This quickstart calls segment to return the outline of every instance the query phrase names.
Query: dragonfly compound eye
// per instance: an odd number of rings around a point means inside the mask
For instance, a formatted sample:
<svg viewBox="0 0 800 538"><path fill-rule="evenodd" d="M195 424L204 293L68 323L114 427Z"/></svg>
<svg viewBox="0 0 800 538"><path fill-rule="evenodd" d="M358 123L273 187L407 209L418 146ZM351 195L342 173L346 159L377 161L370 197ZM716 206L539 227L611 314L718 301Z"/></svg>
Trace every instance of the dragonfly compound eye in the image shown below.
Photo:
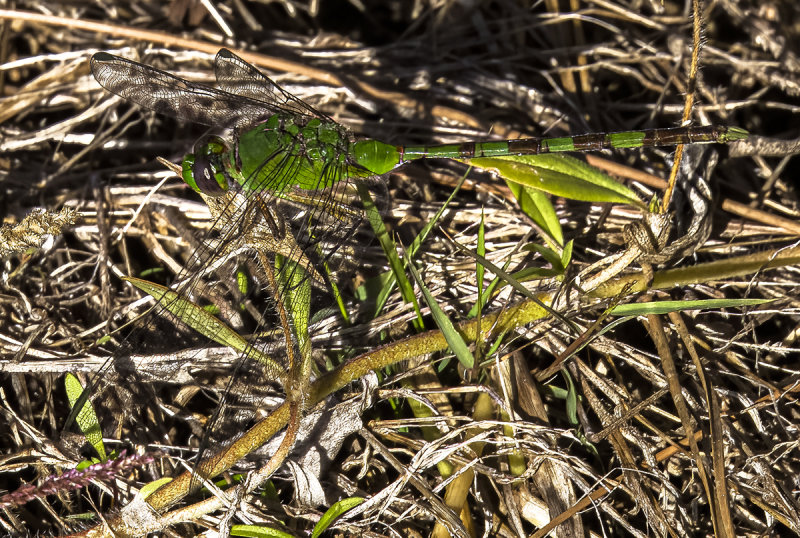
<svg viewBox="0 0 800 538"><path fill-rule="evenodd" d="M209 196L217 196L226 192L229 187L229 176L224 165L224 158L229 149L221 138L213 136L202 139L196 144L194 153L187 155L183 162L183 179L196 191Z"/></svg>

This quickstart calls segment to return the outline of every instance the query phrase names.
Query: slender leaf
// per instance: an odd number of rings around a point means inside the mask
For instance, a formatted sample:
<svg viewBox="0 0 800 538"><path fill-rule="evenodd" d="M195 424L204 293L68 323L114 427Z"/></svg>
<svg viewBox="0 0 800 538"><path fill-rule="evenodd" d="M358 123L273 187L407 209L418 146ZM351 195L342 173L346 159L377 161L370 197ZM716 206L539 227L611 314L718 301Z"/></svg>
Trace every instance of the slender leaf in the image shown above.
<svg viewBox="0 0 800 538"><path fill-rule="evenodd" d="M349 497L341 500L333 504L322 516L315 526L311 534L311 538L317 538L334 523L334 521L353 508L363 503L365 499L361 497Z"/></svg>
<svg viewBox="0 0 800 538"><path fill-rule="evenodd" d="M545 155L510 156L472 159L467 161L474 166L494 172L509 181L558 196L581 201L617 203L629 204L644 208L635 192L596 169L577 159L564 155Z"/></svg>
<svg viewBox="0 0 800 538"><path fill-rule="evenodd" d="M293 535L279 530L267 527L252 525L233 525L230 530L230 536L257 538L294 538Z"/></svg>
<svg viewBox="0 0 800 538"><path fill-rule="evenodd" d="M476 303L473 308L476 310L478 316L479 316L488 298L487 290L484 289L484 284L485 268L476 259L476 287L478 291L478 298ZM481 210L481 219L479 224L477 242L477 254L485 257L486 253L485 246L485 221L483 209Z"/></svg>
<svg viewBox="0 0 800 538"><path fill-rule="evenodd" d="M372 200L367 187L357 182L357 188L371 226L388 260L395 281L390 283L384 288L385 298L379 297L378 307L375 311L376 315L383 307L393 284L397 283L400 287L401 295L406 302L413 305L417 316L414 324L419 330L424 328L421 315L414 291L406 276L394 242L387 231L380 213Z"/></svg>
<svg viewBox="0 0 800 538"><path fill-rule="evenodd" d="M551 265L553 269L563 273L566 267L562 265L562 254L541 245L535 244L529 244L524 247L525 250L531 250L537 252Z"/></svg>
<svg viewBox="0 0 800 538"><path fill-rule="evenodd" d="M506 179L506 183L518 201L521 210L533 220L558 246L562 246L564 242L563 231L559 219L553 206L547 195L540 190L531 188Z"/></svg>
<svg viewBox="0 0 800 538"><path fill-rule="evenodd" d="M212 340L233 349L261 363L274 379L281 381L285 381L285 374L282 366L259 350L251 346L246 340L220 320L193 302L183 298L170 289L158 284L132 277L127 277L123 279L155 298L158 303L188 326Z"/></svg>
<svg viewBox="0 0 800 538"><path fill-rule="evenodd" d="M475 359L466 343L451 321L440 307L424 283L418 271L411 260L406 259L407 265L419 287L430 309L435 322L441 331L450 348L465 368L473 368L475 363Z"/></svg>
<svg viewBox="0 0 800 538"><path fill-rule="evenodd" d="M771 301L767 299L743 299L717 299L685 301L664 301L644 303L632 303L615 306L611 311L611 314L621 316L634 316L654 314L664 314L677 311L708 309L733 308L747 306L757 306Z"/></svg>
<svg viewBox="0 0 800 538"><path fill-rule="evenodd" d="M76 417L76 421L86 438L95 449L99 455L102 462L108 461L102 437L102 433L97 416L91 403L88 399L84 399L82 406ZM71 408L74 408L82 396L84 389L77 377L71 373L67 373L65 377L65 386L68 398Z"/></svg>
<svg viewBox="0 0 800 538"><path fill-rule="evenodd" d="M140 489L139 494L144 500L163 485L171 481L173 479L170 477L163 477L145 485Z"/></svg>
<svg viewBox="0 0 800 538"><path fill-rule="evenodd" d="M574 245L574 240L570 239L566 244L562 252L561 261L561 267L565 269L569 264L572 258L573 247Z"/></svg>

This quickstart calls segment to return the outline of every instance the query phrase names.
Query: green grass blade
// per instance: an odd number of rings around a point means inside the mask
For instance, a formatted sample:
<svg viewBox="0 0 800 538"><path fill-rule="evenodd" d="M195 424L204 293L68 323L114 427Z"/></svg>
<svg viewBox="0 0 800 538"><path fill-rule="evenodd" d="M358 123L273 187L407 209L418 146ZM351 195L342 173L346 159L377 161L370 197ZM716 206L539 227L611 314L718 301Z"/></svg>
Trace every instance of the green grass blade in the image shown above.
<svg viewBox="0 0 800 538"><path fill-rule="evenodd" d="M603 335L632 320L636 319L636 316L653 314L660 315L679 311L741 307L748 306L756 306L772 301L769 299L718 299L687 301L661 301L645 303L631 303L620 305L616 305L604 312L603 316L610 315L620 316L601 328L590 338L585 340L583 344L573 350L569 357L576 354L586 347L596 338Z"/></svg>
<svg viewBox="0 0 800 538"><path fill-rule="evenodd" d="M578 417L578 390L571 375L567 369L562 369L561 372L568 388L565 400L565 411L569 424L574 428L578 428L580 424Z"/></svg>
<svg viewBox="0 0 800 538"><path fill-rule="evenodd" d="M170 477L164 477L148 483L142 487L139 491L138 495L145 499L163 485L171 481L173 479Z"/></svg>
<svg viewBox="0 0 800 538"><path fill-rule="evenodd" d="M422 330L424 326L418 303L412 287L405 274L404 268L397 253L396 245L389 235L381 216L370 195L365 185L357 181L358 192L364 206L367 217L374 232L387 258L396 283L398 284L404 301L413 305L417 316L414 325L418 330ZM383 304L379 303L381 309L385 303L385 298ZM381 310L375 310L376 314Z"/></svg>
<svg viewBox="0 0 800 538"><path fill-rule="evenodd" d="M468 319L478 316L480 310L494 294L497 287L505 283L503 278L499 273L494 273L495 277L481 294L482 300L480 304L476 303L467 314ZM476 263L485 269L487 266L492 271L492 266L481 262L487 258L478 254L475 257ZM505 261L501 271L505 274L511 262L511 256ZM514 279L517 274L528 271L528 269L524 269L518 273L510 276ZM553 276L549 274L546 276Z"/></svg>
<svg viewBox="0 0 800 538"><path fill-rule="evenodd" d="M564 242L563 231L555 210L546 194L539 190L531 188L509 180L505 179L507 185L517 199L520 209L534 221L546 234L546 240L552 240L559 246L563 246Z"/></svg>
<svg viewBox="0 0 800 538"><path fill-rule="evenodd" d="M342 317L346 325L350 325L351 323L350 317L343 297L342 296L338 286L335 281L327 261L324 261L322 265L329 278L329 284L337 306L338 310Z"/></svg>
<svg viewBox="0 0 800 538"><path fill-rule="evenodd" d="M406 258L407 265L411 273L418 285L430 309L435 322L441 331L450 348L464 367L470 369L474 367L475 360L473 355L460 333L455 329L456 328L438 304L426 286L417 269L411 260Z"/></svg>
<svg viewBox="0 0 800 538"><path fill-rule="evenodd" d="M86 438L95 449L99 455L102 462L108 461L102 437L102 433L96 413L91 403L88 399L84 399L81 409L76 415L76 421L81 430ZM76 406L83 395L84 389L77 377L71 373L67 373L64 381L69 403L72 408Z"/></svg>
<svg viewBox="0 0 800 538"><path fill-rule="evenodd" d="M183 298L173 291L161 285L133 277L123 278L139 289L152 296L158 303L188 326L208 338L220 344L224 345L261 363L274 379L283 382L285 378L285 372L280 364L249 344L246 340L220 320L193 302Z"/></svg>
<svg viewBox="0 0 800 538"><path fill-rule="evenodd" d="M457 194L466 178L466 172L455 187L452 193L430 221L426 224L420 232L414 239L407 249L409 258L413 259L449 204ZM375 315L381 312L387 301L395 284L397 283L394 277L394 270L385 278L382 277L383 283L382 287L378 294L376 301ZM385 228L379 214L376 210L374 218L379 221L385 233ZM392 245L392 251L396 253L394 246L394 242L389 239L388 240ZM403 279L407 280L405 277L405 271L403 270ZM379 235L379 241L383 244Z"/></svg>
<svg viewBox="0 0 800 538"><path fill-rule="evenodd" d="M294 538L293 535L279 530L267 527L252 525L233 525L230 530L230 535L232 536L254 538Z"/></svg>
<svg viewBox="0 0 800 538"><path fill-rule="evenodd" d="M355 507L363 503L365 499L361 497L349 497L341 500L333 504L321 517L312 531L311 538L317 538L326 530L340 517L345 513Z"/></svg>
<svg viewBox="0 0 800 538"><path fill-rule="evenodd" d="M409 258L413 259L430 233L437 224L444 212L458 193L466 178L469 172L469 168L458 182L449 196L438 210L430 221L426 224L408 247Z"/></svg>
<svg viewBox="0 0 800 538"><path fill-rule="evenodd" d="M610 314L620 316L634 316L656 314L666 314L671 312L691 310L704 310L726 308L732 308L750 306L757 306L769 302L771 299L752 299L742 298L740 299L717 299L685 301L663 301L644 303L633 303L618 305L611 310Z"/></svg>
<svg viewBox="0 0 800 538"><path fill-rule="evenodd" d="M567 242L562 251L561 260L561 267L566 269L571 261L572 257L574 242L573 238Z"/></svg>
<svg viewBox="0 0 800 538"><path fill-rule="evenodd" d="M488 260L453 241L453 243L458 249L473 257L496 275L496 277L505 282L521 294L534 302L554 317L561 321L564 325L568 327L576 334L581 334L577 326L569 320L545 304L511 275ZM471 309L470 314L473 314Z"/></svg>
<svg viewBox="0 0 800 538"><path fill-rule="evenodd" d="M476 288L478 292L477 302L470 311L475 310L477 316L480 316L483 308L488 300L489 296L484 288L485 267L476 260ZM481 218L478 230L477 243L477 254L482 257L486 257L485 240L485 221L483 209L481 210Z"/></svg>
<svg viewBox="0 0 800 538"><path fill-rule="evenodd" d="M536 244L529 244L522 248L527 251L534 251L539 253L551 266L553 270L563 274L566 268L563 264L563 249L561 252L557 252L542 245Z"/></svg>
<svg viewBox="0 0 800 538"><path fill-rule="evenodd" d="M339 312L341 315L346 325L350 325L351 323L350 317L345 303L330 267L329 263L325 259L325 257L322 252L321 245L317 245L316 249L319 257L323 260L321 266L328 278L328 284L329 284Z"/></svg>

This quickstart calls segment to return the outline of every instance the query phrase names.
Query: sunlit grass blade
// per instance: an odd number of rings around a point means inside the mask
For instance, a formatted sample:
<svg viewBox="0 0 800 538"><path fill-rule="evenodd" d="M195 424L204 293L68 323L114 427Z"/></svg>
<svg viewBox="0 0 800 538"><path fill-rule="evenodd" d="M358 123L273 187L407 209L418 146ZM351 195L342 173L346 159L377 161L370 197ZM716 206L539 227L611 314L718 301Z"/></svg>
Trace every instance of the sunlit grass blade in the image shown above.
<svg viewBox="0 0 800 538"><path fill-rule="evenodd" d="M341 500L333 504L321 517L312 531L311 538L317 538L334 523L336 519L340 518L346 512L363 503L365 499L361 497L350 497Z"/></svg>
<svg viewBox="0 0 800 538"><path fill-rule="evenodd" d="M753 306L757 306L771 301L768 299L741 298L739 299L718 299L679 301L662 301L643 303L631 303L618 305L611 310L611 315L626 316L633 316L659 314L666 314L672 312L692 310L704 310Z"/></svg>
<svg viewBox="0 0 800 538"><path fill-rule="evenodd" d="M509 285L525 297L529 298L537 304L543 309L562 322L577 334L579 332L576 325L544 303L510 274L498 267L486 258L475 253L453 241L454 245L462 251L474 257L480 263L496 275L497 278ZM471 309L470 314L473 314Z"/></svg>
<svg viewBox="0 0 800 538"><path fill-rule="evenodd" d="M434 320L444 336L450 348L464 367L469 369L474 367L475 360L473 355L463 338L458 332L449 318L436 301L428 289L412 260L406 258L407 266L418 285L430 309Z"/></svg>
<svg viewBox="0 0 800 538"><path fill-rule="evenodd" d="M502 276L488 268L496 275L489 284L480 294L479 300L470 310L467 315L468 318L473 318L478 316L483 307L487 304L489 300L496 292L497 288L503 284L504 280ZM484 255L477 254L476 259L476 264L485 269L485 268L489 267L481 261L485 259ZM501 271L505 274L512 261L510 256L505 261ZM479 281L482 282L483 278Z"/></svg>
<svg viewBox="0 0 800 538"><path fill-rule="evenodd" d="M407 278L401 261L397 253L396 245L389 235L379 211L375 205L366 186L358 182L357 187L369 222L380 243L391 269L395 281L399 286L401 295L406 302L412 304L417 316L414 323L418 330L424 329L424 325L414 290ZM385 297L381 304L379 296L379 303L380 309L376 309L376 316L385 303ZM391 291L391 284L384 287Z"/></svg>
<svg viewBox="0 0 800 538"><path fill-rule="evenodd" d="M523 247L524 250L537 252L552 266L552 270L558 273L562 273L566 270L566 266L563 263L563 249L560 253L538 244L530 244Z"/></svg>
<svg viewBox="0 0 800 538"><path fill-rule="evenodd" d="M555 210L552 204L546 194L540 190L528 187L518 183L506 179L506 183L516 198L521 210L533 220L546 234L546 240L551 240L559 246L563 245L564 241L562 228Z"/></svg>
<svg viewBox="0 0 800 538"><path fill-rule="evenodd" d="M455 186L453 191L448 198L429 222L423 228L417 235L406 250L409 258L413 259L430 233L438 222L441 216L460 189L466 177L466 173ZM396 282L394 275L394 270L386 275L381 275L380 279L382 283L381 288L377 296L376 302L375 315L381 311L386 303ZM376 212L375 218L380 219L380 215ZM403 277L405 280L405 274L403 269ZM394 241L389 240L393 246ZM383 226L382 220L380 220L381 226Z"/></svg>
<svg viewBox="0 0 800 538"><path fill-rule="evenodd" d="M230 530L230 536L253 538L294 538L294 535L275 529L268 527L253 525L233 525Z"/></svg>
<svg viewBox="0 0 800 538"><path fill-rule="evenodd" d="M489 298L488 289L484 289L484 284L485 268L476 259L476 288L478 291L478 297L476 302L471 311L474 310L477 316L481 315L482 310ZM477 244L476 252L479 256L486 257L485 238L485 216L482 208L481 214L481 218L478 229Z"/></svg>
<svg viewBox="0 0 800 538"><path fill-rule="evenodd" d="M124 279L151 296L164 308L175 316L188 326L210 339L220 344L224 345L261 363L273 379L285 383L285 373L280 364L259 350L250 345L246 340L220 320L198 305L182 297L172 290L161 285L133 277L125 277Z"/></svg>
<svg viewBox="0 0 800 538"><path fill-rule="evenodd" d="M334 278L332 278L333 274L327 261L322 262L323 269L328 277L328 283L331 288L331 292L335 301L339 312L344 320L345 324L349 325L351 322L349 314L340 290Z"/></svg>
<svg viewBox="0 0 800 538"><path fill-rule="evenodd" d="M84 389L77 377L70 373L66 373L64 383L71 408L81 404L81 409L77 412L75 420L86 438L95 449L103 462L107 461L107 456L102 437L102 433L98 418L91 403L85 397L82 404L79 403L83 394Z"/></svg>

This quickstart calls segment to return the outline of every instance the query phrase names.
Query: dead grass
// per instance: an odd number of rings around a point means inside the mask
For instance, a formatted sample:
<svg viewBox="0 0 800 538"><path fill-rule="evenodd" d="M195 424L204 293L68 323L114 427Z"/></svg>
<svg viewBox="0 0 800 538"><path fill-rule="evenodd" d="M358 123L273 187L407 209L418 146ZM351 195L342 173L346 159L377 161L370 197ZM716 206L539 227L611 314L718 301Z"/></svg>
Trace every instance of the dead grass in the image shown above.
<svg viewBox="0 0 800 538"><path fill-rule="evenodd" d="M148 453L154 462L76 491L64 491L0 512L0 535L67 534L96 526L133 500L142 484L188 469L220 396L232 389L236 420L215 432L212 442L235 436L280 402L282 393L271 385L251 386L252 371L229 383L234 355L164 321L155 333L123 329L107 342L96 341L141 313L140 293L120 279L128 274L170 283L186 270L210 222L203 202L154 161L158 155L177 163L203 130L135 108L99 88L88 71L92 52L107 50L189 78L211 82L213 53L221 47L260 53L248 57L288 90L361 135L399 144L602 131L676 126L681 119L692 27L679 2L585 2L573 13L513 2L337 2L208 3L218 11L214 17L199 2L74 4L17 2L15 8L54 16L36 21L3 12L0 46L0 216L11 226L36 209L77 209L79 220L41 248L4 257L0 285L0 488L7 491L62 473L93 453L82 436L63 428L70 412L63 381L65 372L78 373L85 384L101 381L93 394L108 449ZM606 301L587 297L562 312L572 325L552 317L508 331L501 339L471 346L482 367L465 372L449 354L428 353L336 393L319 413L309 413L301 430L309 432L264 495L250 495L167 531L176 537L223 530L230 524L260 524L303 536L335 500L352 496L366 497L361 514L341 521L337 533L376 536L431 535L438 521L460 536L583 535L773 535L800 531L797 387L797 269L790 263L617 298L621 302L723 298L767 298L773 302L759 307L636 317L604 333ZM769 257L797 244L797 200L798 22L794 3L727 0L705 5L704 46L693 121L741 126L755 135L745 144L723 148L712 179L716 208L710 235L691 256L654 268L682 267L762 253ZM474 258L455 248L446 236L475 251L480 219L485 217L486 259L510 272L549 265L526 245L543 241L503 183L474 171L415 260L425 283L454 322L462 321L478 297ZM343 292L354 320L349 325L328 309L314 317L313 348L321 372L386 342L400 342L416 333L414 309L395 292L378 315L353 298L353 288L387 269L378 243L363 228L345 253ZM408 245L446 199L465 167L447 161L406 167L390 177L387 220L400 243ZM636 216L629 208L556 199L554 203L568 239L576 239L571 277L586 266L624 249L623 227ZM658 176L634 184L644 201L664 190L669 150L631 150L600 156ZM269 300L256 283L243 300L256 327L262 311L270 322ZM255 469L269 458L265 449L242 461L226 478ZM499 311L523 297L507 286L485 309ZM557 289L559 282L533 278L525 284L534 293ZM280 349L280 336L265 334L273 352ZM155 518L140 506L122 513ZM434 326L423 302L426 329ZM213 290L197 295L214 303ZM575 341L589 343L571 355Z"/></svg>

